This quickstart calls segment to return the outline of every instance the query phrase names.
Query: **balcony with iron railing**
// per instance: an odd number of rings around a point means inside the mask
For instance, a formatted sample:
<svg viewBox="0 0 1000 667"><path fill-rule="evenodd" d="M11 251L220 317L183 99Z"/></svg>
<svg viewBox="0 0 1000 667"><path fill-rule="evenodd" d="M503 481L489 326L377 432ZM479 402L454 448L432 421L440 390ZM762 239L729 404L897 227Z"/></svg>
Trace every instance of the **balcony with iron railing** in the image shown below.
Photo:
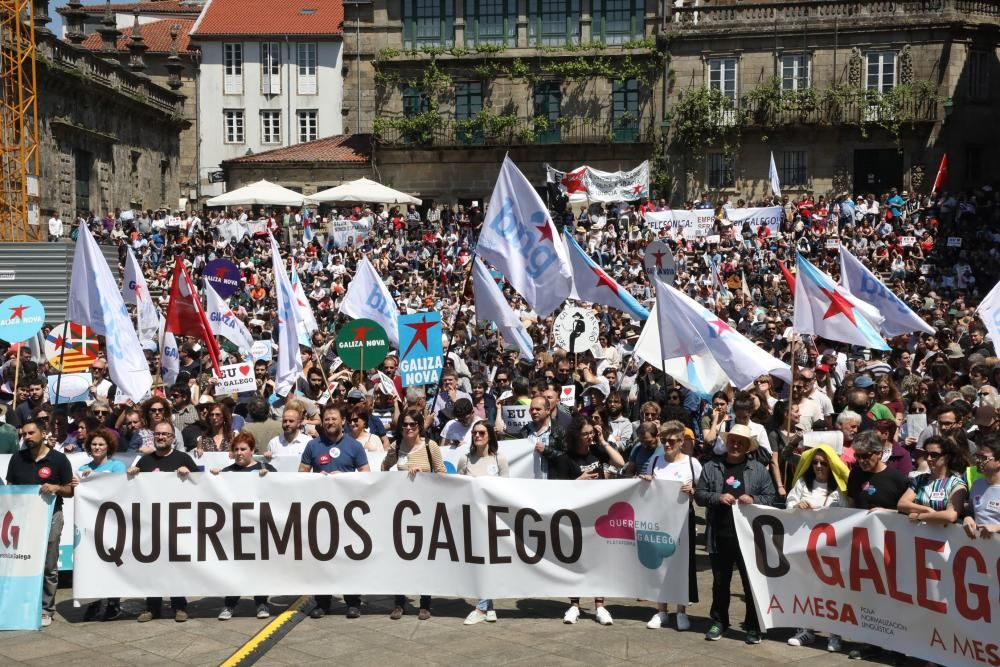
<svg viewBox="0 0 1000 667"><path fill-rule="evenodd" d="M378 143L383 146L438 147L496 147L565 144L637 144L654 142L656 127L652 120L627 116L620 118L603 117L593 118L584 116L564 117L551 121L542 118L496 117L485 123L478 122L474 119L463 121L448 120L428 113L415 118L383 117L376 120L374 131Z"/></svg>
<svg viewBox="0 0 1000 667"><path fill-rule="evenodd" d="M777 100L763 100L745 96L741 99L738 114L741 124L745 127L775 127L795 125L853 125L876 124L898 121L909 123L933 123L939 119L939 100L933 95L922 89L900 89L889 95L866 90L844 91L815 91L805 95L801 90L792 95L786 95Z"/></svg>

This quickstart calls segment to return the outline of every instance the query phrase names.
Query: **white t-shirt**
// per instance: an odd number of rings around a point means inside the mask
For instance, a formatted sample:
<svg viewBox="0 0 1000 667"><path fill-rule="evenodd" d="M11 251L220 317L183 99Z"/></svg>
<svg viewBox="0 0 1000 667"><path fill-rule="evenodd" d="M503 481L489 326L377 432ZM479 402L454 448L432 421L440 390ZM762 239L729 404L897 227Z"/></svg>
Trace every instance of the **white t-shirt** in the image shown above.
<svg viewBox="0 0 1000 667"><path fill-rule="evenodd" d="M292 441L287 441L283 434L275 437L270 440L267 445L267 449L275 456L295 456L301 458L304 451L311 438L300 431Z"/></svg>
<svg viewBox="0 0 1000 667"><path fill-rule="evenodd" d="M1000 484L991 486L986 478L980 478L973 482L969 495L976 523L980 525L991 524L1000 524Z"/></svg>
<svg viewBox="0 0 1000 667"><path fill-rule="evenodd" d="M702 467L699 461L695 457L686 456L681 460L676 460L673 462L668 462L658 454L653 462L652 473L654 478L663 480L676 481L682 483L691 482L696 485L702 471Z"/></svg>
<svg viewBox="0 0 1000 667"><path fill-rule="evenodd" d="M452 419L446 423L441 432L442 446L453 446L464 447L471 445L471 435L472 427L480 420L474 420L467 426L457 419Z"/></svg>

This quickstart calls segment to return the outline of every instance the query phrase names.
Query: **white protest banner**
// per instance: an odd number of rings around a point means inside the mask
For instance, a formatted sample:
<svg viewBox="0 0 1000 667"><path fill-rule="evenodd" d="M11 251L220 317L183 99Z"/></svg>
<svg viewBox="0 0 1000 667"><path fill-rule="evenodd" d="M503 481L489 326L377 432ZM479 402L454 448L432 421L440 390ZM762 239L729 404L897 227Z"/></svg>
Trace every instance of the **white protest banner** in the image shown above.
<svg viewBox="0 0 1000 667"><path fill-rule="evenodd" d="M649 195L649 178L648 161L644 161L637 167L628 171L606 172L589 167L584 175L584 182L590 200L603 202L626 201L633 201Z"/></svg>
<svg viewBox="0 0 1000 667"><path fill-rule="evenodd" d="M333 243L336 248L342 248L348 245L349 241L353 242L355 226L353 222L349 219L336 219L329 222L329 234Z"/></svg>
<svg viewBox="0 0 1000 667"><path fill-rule="evenodd" d="M184 478L168 473L147 473L134 476L108 475L76 488L78 540L74 597L189 595L290 595L328 593L391 594L420 582L420 593L431 595L504 598L600 595L688 603L687 499L676 482L617 480L601 482L519 480L464 476L351 473L332 476L276 472L266 476L194 473Z"/></svg>
<svg viewBox="0 0 1000 667"><path fill-rule="evenodd" d="M731 208L724 209L727 218L736 225L742 225L747 222L755 233L763 226L767 226L772 236L778 232L784 216L781 206L759 207Z"/></svg>
<svg viewBox="0 0 1000 667"><path fill-rule="evenodd" d="M785 511L753 505L740 505L734 515L736 529L763 628L800 627L842 635L845 639L867 643L940 664L987 664L1000 655L1000 620L996 616L1000 586L996 564L1000 563L1000 541L993 539L970 540L960 527L918 524L895 512L868 512L836 508L813 511Z"/></svg>
<svg viewBox="0 0 1000 667"><path fill-rule="evenodd" d="M524 427L532 422L529 412L529 406L517 404L518 405L509 405L501 407L501 417L505 427L505 432L510 433L517 433Z"/></svg>
<svg viewBox="0 0 1000 667"><path fill-rule="evenodd" d="M253 392L257 389L255 376L252 363L245 362L220 367L222 376L218 378L215 389L217 395L221 395L233 393Z"/></svg>
<svg viewBox="0 0 1000 667"><path fill-rule="evenodd" d="M721 239L721 235L715 234L717 235L708 235L705 240L709 244L719 244Z"/></svg>
<svg viewBox="0 0 1000 667"><path fill-rule="evenodd" d="M962 247L962 237L947 237L947 247Z"/></svg>
<svg viewBox="0 0 1000 667"><path fill-rule="evenodd" d="M910 247L915 245L916 241L916 237L912 236L905 236L901 238L901 247Z"/></svg>
<svg viewBox="0 0 1000 667"><path fill-rule="evenodd" d="M840 247L840 243L839 239L826 239L825 245L826 249L830 249L835 250Z"/></svg>
<svg viewBox="0 0 1000 667"><path fill-rule="evenodd" d="M0 630L36 630L40 628L41 612L42 577L45 571L45 558L54 496L43 497L39 492L40 487L36 485L0 486L0 593Z"/></svg>

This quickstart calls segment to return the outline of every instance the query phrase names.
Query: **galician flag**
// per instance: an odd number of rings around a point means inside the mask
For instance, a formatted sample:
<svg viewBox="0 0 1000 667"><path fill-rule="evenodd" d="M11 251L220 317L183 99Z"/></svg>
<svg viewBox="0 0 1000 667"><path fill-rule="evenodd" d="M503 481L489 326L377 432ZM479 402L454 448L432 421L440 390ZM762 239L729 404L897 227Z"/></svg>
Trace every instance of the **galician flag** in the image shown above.
<svg viewBox="0 0 1000 667"><path fill-rule="evenodd" d="M159 323L158 338L160 353L160 376L164 384L168 386L174 385L180 372L179 351L175 337L173 333L165 330L166 326L166 321L162 314L159 317Z"/></svg>
<svg viewBox="0 0 1000 667"><path fill-rule="evenodd" d="M290 280L295 299L295 307L297 311L299 324L298 337L300 344L312 347L312 334L318 329L318 325L298 274L294 259L292 259Z"/></svg>
<svg viewBox="0 0 1000 667"><path fill-rule="evenodd" d="M990 338L991 338L995 348L1000 348L1000 283L998 283L981 302L976 311L986 327Z"/></svg>
<svg viewBox="0 0 1000 667"><path fill-rule="evenodd" d="M936 330L917 315L867 268L841 244L840 249L841 285L855 297L867 303L879 311L884 318L881 329L884 334L891 337L918 331L935 334Z"/></svg>
<svg viewBox="0 0 1000 667"><path fill-rule="evenodd" d="M294 389L296 382L303 369L299 348L297 332L299 328L297 310L294 304L295 296L282 260L279 246L273 235L270 235L272 262L278 310L279 330L278 351L276 374L276 393L280 396L289 396Z"/></svg>
<svg viewBox="0 0 1000 667"><path fill-rule="evenodd" d="M500 271L540 317L546 317L566 301L571 292L573 279L567 252L544 203L529 182L509 158L505 158L487 210L486 217L477 245L477 252Z"/></svg>
<svg viewBox="0 0 1000 667"><path fill-rule="evenodd" d="M244 359L249 359L252 355L251 349L254 341L250 332L240 319L235 315L230 307L222 297L218 295L211 283L206 281L205 288L207 304L206 311L211 329L214 334L225 338L236 345Z"/></svg>
<svg viewBox="0 0 1000 667"><path fill-rule="evenodd" d="M81 225L74 257L67 311L67 319L90 328L96 333L105 336L110 378L118 386L117 399L121 401L129 400L140 402L149 395L152 385L152 376L138 337L132 326L123 298L109 267L86 225Z"/></svg>
<svg viewBox="0 0 1000 667"><path fill-rule="evenodd" d="M567 229L564 234L573 273L573 289L570 296L575 299L608 306L629 314L634 319L640 320L649 318L649 312L637 302L635 298L615 281L586 254Z"/></svg>
<svg viewBox="0 0 1000 667"><path fill-rule="evenodd" d="M794 292L794 330L800 333L813 334L827 339L875 349L888 350L888 346L877 330L885 320L875 309L856 298L809 262L799 253L796 259L797 273Z"/></svg>
<svg viewBox="0 0 1000 667"><path fill-rule="evenodd" d="M375 321L383 327L393 345L398 349L399 345L398 334L398 323L399 311L391 295L380 277L368 259L364 257L359 263L355 274L340 305L340 313L355 319L366 318Z"/></svg>
<svg viewBox="0 0 1000 667"><path fill-rule="evenodd" d="M126 253L126 260L124 276L122 287L122 295L125 302L136 305L137 329L141 341L156 341L159 322L159 315L138 262L133 252L129 249Z"/></svg>
<svg viewBox="0 0 1000 667"><path fill-rule="evenodd" d="M519 317L514 312L504 297L502 292L481 259L477 256L474 260L473 271L473 289L477 320L488 320L494 323L505 341L518 347L520 351L520 357L528 361L534 361L532 341Z"/></svg>
<svg viewBox="0 0 1000 667"><path fill-rule="evenodd" d="M780 184L779 176L774 157L773 152L770 153L769 175L770 187L773 195L777 197L781 197Z"/></svg>

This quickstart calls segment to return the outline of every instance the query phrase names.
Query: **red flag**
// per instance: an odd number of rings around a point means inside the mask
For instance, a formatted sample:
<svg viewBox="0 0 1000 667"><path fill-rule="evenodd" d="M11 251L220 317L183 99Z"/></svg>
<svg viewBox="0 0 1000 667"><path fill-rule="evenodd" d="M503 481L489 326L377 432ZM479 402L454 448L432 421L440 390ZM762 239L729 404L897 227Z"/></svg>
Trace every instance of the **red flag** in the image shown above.
<svg viewBox="0 0 1000 667"><path fill-rule="evenodd" d="M942 157L932 190L933 193L939 193L943 188L947 188L949 184L948 171L948 163L947 152Z"/></svg>
<svg viewBox="0 0 1000 667"><path fill-rule="evenodd" d="M795 278L790 272L784 263L780 261L778 263L785 280L789 287L789 291L793 294L795 293Z"/></svg>
<svg viewBox="0 0 1000 667"><path fill-rule="evenodd" d="M219 347L210 327L207 316L203 308L194 286L184 266L182 259L177 257L174 270L169 305L167 310L165 331L177 335L190 336L203 341L206 345L217 375L221 377L221 371L219 365Z"/></svg>

